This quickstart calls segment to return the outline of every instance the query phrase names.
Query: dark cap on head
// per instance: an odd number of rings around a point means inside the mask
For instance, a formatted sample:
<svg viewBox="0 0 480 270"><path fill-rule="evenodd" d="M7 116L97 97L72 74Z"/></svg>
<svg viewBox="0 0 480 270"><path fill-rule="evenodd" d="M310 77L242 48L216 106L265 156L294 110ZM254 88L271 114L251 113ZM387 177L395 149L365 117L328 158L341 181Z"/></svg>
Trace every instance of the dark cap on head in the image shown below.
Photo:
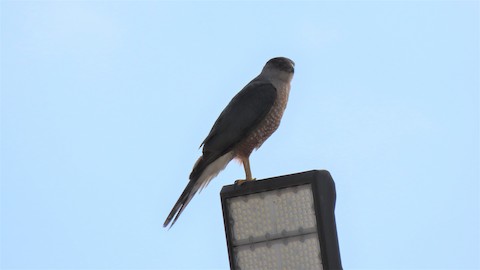
<svg viewBox="0 0 480 270"><path fill-rule="evenodd" d="M269 60L266 64L266 66L274 67L274 68L290 73L294 73L294 69L295 63L291 60L287 58L283 57L277 57Z"/></svg>

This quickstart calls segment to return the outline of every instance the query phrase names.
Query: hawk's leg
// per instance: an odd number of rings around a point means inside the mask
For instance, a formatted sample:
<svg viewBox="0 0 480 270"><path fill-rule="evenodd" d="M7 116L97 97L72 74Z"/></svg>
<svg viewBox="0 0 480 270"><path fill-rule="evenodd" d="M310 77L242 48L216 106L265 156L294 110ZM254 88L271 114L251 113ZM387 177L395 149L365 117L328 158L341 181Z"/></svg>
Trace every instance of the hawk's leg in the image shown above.
<svg viewBox="0 0 480 270"><path fill-rule="evenodd" d="M240 185L248 181L252 181L257 179L253 178L252 179L252 175L250 167L249 158L247 157L243 158L241 158L244 168L246 176L246 179L242 180L239 180L235 181L235 184Z"/></svg>

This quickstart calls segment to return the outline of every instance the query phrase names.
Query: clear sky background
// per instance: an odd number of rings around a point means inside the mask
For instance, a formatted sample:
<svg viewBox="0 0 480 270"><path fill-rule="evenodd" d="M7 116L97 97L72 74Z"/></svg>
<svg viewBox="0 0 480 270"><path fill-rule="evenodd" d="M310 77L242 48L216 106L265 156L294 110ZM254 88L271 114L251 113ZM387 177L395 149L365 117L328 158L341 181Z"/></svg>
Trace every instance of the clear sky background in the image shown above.
<svg viewBox="0 0 480 270"><path fill-rule="evenodd" d="M272 57L287 56L297 63L289 103L280 128L251 158L253 174L258 179L316 169L329 169L336 183L337 193L336 218L344 269L480 269L479 132L479 2L472 1L229 2L84 1L1 1L1 269L229 269L219 194L221 187L245 176L243 168L234 161L200 194L195 197L172 230L163 229L162 223L185 186L193 164L200 154L198 147L221 111L233 96L260 71L266 61Z"/></svg>

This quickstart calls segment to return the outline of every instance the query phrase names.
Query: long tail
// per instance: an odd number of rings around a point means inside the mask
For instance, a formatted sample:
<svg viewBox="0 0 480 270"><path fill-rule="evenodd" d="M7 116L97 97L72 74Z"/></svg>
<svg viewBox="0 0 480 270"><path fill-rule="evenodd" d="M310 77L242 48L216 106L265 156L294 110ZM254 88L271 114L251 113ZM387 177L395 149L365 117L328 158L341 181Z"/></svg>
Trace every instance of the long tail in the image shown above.
<svg viewBox="0 0 480 270"><path fill-rule="evenodd" d="M180 215L188 204L195 194L197 192L192 192L195 185L195 181L189 181L189 182L179 198L172 209L165 221L162 227L166 227L171 223L170 228L174 224Z"/></svg>
<svg viewBox="0 0 480 270"><path fill-rule="evenodd" d="M203 156L199 158L195 164L190 176L190 180L172 209L162 226L166 227L170 224L171 228L175 223L187 205L197 192L207 186L210 181L221 171L225 168L228 163L234 158L233 152L230 152L212 161L207 158Z"/></svg>

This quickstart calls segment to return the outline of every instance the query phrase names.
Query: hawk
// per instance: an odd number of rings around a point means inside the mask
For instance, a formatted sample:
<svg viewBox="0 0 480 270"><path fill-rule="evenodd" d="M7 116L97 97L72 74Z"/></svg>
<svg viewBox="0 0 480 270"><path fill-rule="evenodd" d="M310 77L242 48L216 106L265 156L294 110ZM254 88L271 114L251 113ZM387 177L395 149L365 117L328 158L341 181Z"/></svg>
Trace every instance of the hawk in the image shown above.
<svg viewBox="0 0 480 270"><path fill-rule="evenodd" d="M254 180L250 167L249 157L253 150L259 148L273 133L278 127L287 104L290 90L290 85L294 72L294 61L284 57L278 57L269 60L262 69L261 73L246 85L230 102L217 119L208 135L202 143L202 156L197 160L189 177L189 182L166 219L163 226L173 225L198 190L202 190L219 172L223 170L232 159L236 158L243 164L246 176L245 180L237 180L237 184Z"/></svg>

